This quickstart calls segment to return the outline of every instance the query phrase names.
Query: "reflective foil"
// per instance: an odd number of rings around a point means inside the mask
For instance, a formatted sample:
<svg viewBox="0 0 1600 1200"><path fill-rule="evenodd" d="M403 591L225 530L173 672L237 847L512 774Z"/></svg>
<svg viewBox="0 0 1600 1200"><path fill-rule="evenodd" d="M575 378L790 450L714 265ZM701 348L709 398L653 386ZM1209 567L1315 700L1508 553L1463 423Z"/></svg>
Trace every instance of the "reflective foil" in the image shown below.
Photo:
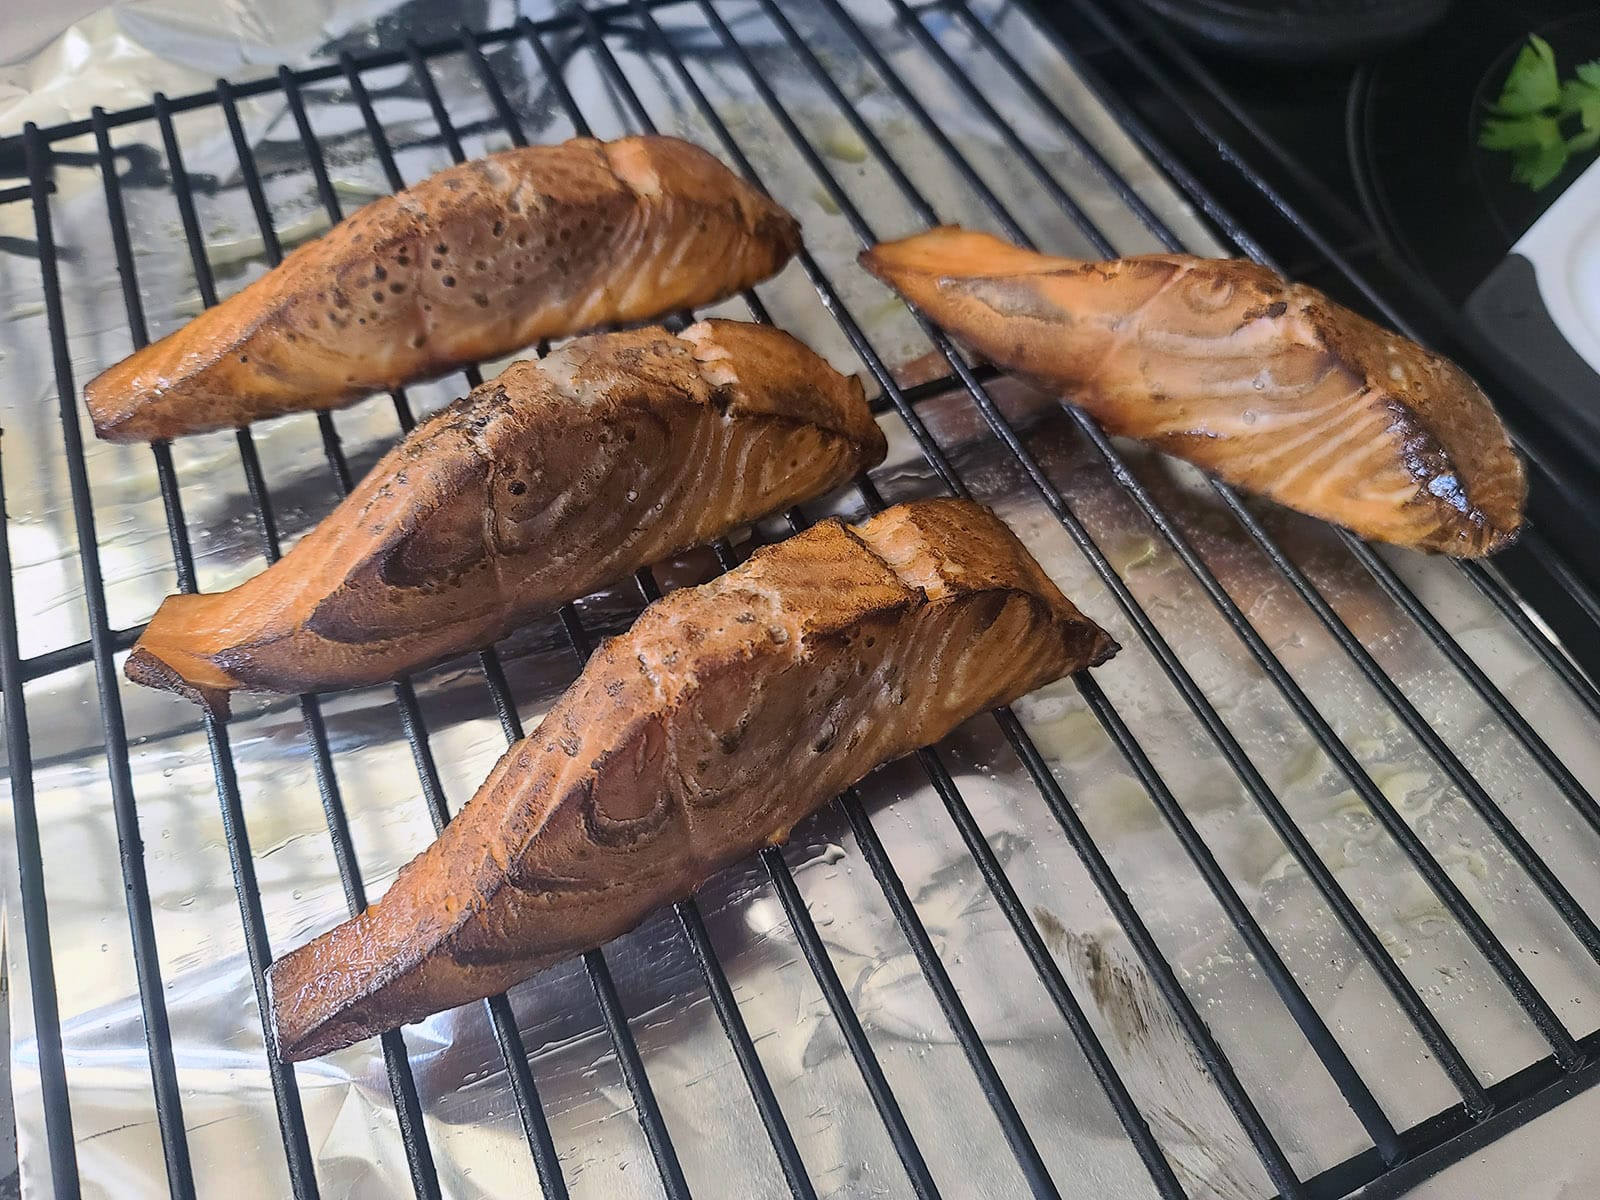
<svg viewBox="0 0 1600 1200"><path fill-rule="evenodd" d="M290 1194L210 751L195 710L121 679L108 686L125 715L140 843L119 848L95 667L83 661L27 683L25 696L74 1134L85 1194L128 1200L167 1193L120 855L143 855L196 1190L239 1200ZM1484 1081L1504 1077L1547 1053L1522 1013L1055 399L1004 383L993 390L1039 463ZM1397 1127L1454 1104L1456 1093L1019 465L962 391L918 406L968 486L1006 518L1070 596L1126 647L1096 678ZM1072 684L1063 681L1015 706L1058 782L1303 1178L1368 1149L1369 1141L1167 824ZM973 719L937 751L1191 1196L1266 1196L1274 1190L1160 991L992 716ZM1479 819L1194 472L1129 445L1122 450L1278 657L1577 1035L1600 1020L1600 973ZM861 789L875 826L1046 1165L1063 1191L1111 1199L1152 1195L1151 1181L922 769L912 760L881 769ZM269 944L280 954L349 914L327 810L343 809L367 897L434 837L421 777L389 687L323 699L331 771L323 777L297 700L241 697L228 731ZM1018 1196L1026 1185L987 1102L841 813L830 807L798 828L783 854L935 1181L948 1196ZM510 24L511 5L229 1L210 6L136 4L99 13L38 55L0 111L0 130L267 72L269 65ZM906 1174L764 870L752 860L712 878L698 897L710 936L818 1194L906 1195ZM70 655L90 627L29 203L0 204L0 425L21 656ZM665 912L603 951L690 1189L699 1196L778 1195L784 1178L681 927ZM1260 518L1589 911L1600 912L1597 840L1506 730L1326 527L1260 503ZM571 961L512 991L510 998L568 1188L577 1197L660 1196L663 1188L584 967ZM856 268L851 225L695 6L661 7L656 16L772 192L801 218L809 247L882 358L909 380L945 372L903 305ZM484 1006L474 1004L404 1030L432 1159L447 1197L522 1197L537 1192L532 1157ZM391 1198L413 1188L384 1060L372 1041L294 1069L322 1196ZM1380 551L1590 789L1600 789L1595 724L1470 584L1444 561ZM74 389L132 348L92 137L59 144L51 199ZM135 629L178 582L151 450L89 439L87 462L110 627ZM946 135L1043 246L1089 254L1083 235L881 0L848 6ZM908 234L922 222L832 100L754 5L718 5L807 138L881 237ZM145 119L111 131L150 336L175 330L202 305L157 124ZM983 201L820 6L784 10L943 220L994 227ZM184 439L172 449L200 589L226 588L263 569L263 543L232 433ZM1157 249L1154 238L959 20L935 14L928 26L1065 191L1125 254ZM174 117L208 263L224 296L266 270L265 246L222 113L210 105ZM1021 11L986 5L981 16L1145 201L1199 254L1222 250ZM464 804L506 744L478 662L467 658L414 680L449 809ZM31 1196L51 1190L10 804L0 809L12 1075L24 1182ZM330 223L282 91L241 99L238 112L285 250ZM253 436L285 547L333 508L339 494L312 415L259 425ZM344 79L302 89L335 195L347 212L389 186ZM415 72L404 62L363 76L407 182L451 161ZM522 720L532 726L580 668L558 620L534 623L500 647ZM662 55L623 21L607 41L660 129L718 147ZM560 140L574 129L525 40L484 48L529 141ZM872 378L798 265L759 291L774 318L847 370ZM452 51L428 65L469 156L511 144L468 57ZM636 127L591 50L558 33L546 41L598 137ZM353 471L363 471L400 433L393 403L376 396L331 418ZM942 491L900 418L884 416L892 452L873 479L890 502ZM624 585L578 606L593 637L623 630L642 602ZM1513 1158L1514 1188L1580 1171L1577 1154ZM714 566L704 553L657 570L666 586L704 579ZM419 412L460 394L461 376L407 390ZM861 497L849 490L806 510L860 515Z"/></svg>

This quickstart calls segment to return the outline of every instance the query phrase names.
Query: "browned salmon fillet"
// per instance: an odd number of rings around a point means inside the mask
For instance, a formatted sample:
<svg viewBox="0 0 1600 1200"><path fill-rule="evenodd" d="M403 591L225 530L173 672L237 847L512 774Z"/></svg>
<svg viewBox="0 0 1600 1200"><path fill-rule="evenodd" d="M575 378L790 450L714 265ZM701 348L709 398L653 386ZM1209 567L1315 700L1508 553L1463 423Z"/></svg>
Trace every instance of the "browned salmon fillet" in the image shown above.
<svg viewBox="0 0 1600 1200"><path fill-rule="evenodd" d="M142 634L125 666L131 680L175 691L225 712L227 692L240 688L308 692L376 683L493 642L518 625L651 563L840 485L883 459L886 446L856 379L841 375L794 338L770 326L709 320L675 336L658 327L577 338L538 362L520 362L411 431L325 520L268 570L228 592L168 597Z"/></svg>
<svg viewBox="0 0 1600 1200"><path fill-rule="evenodd" d="M1488 555L1512 541L1522 521L1526 487L1523 467L1487 397L1458 366L1302 286L1249 262L1163 254L1087 263L1037 254L985 234L945 227L876 247L860 256L863 265L961 341L996 364L1066 396L1113 434L1139 438L1243 488L1378 541L1459 556Z"/></svg>
<svg viewBox="0 0 1600 1200"><path fill-rule="evenodd" d="M1116 644L1066 600L1005 525L976 504L946 499L896 507L855 528L831 520L764 551L712 583L673 593L647 608L628 633L605 644L532 734L509 749L479 791L431 847L405 867L380 902L273 964L269 977L278 1054L285 1060L305 1059L507 988L550 964L619 936L661 905L686 897L716 869L789 836L792 826L879 765L941 738L966 718L1111 656Z"/></svg>
<svg viewBox="0 0 1600 1200"><path fill-rule="evenodd" d="M367 205L237 294L93 379L84 395L98 435L116 441L152 440L240 425L278 413L340 406L364 395L598 326L634 322L718 300L778 272L801 244L795 220L702 149L678 139L652 136L513 149L450 168L402 192Z"/></svg>

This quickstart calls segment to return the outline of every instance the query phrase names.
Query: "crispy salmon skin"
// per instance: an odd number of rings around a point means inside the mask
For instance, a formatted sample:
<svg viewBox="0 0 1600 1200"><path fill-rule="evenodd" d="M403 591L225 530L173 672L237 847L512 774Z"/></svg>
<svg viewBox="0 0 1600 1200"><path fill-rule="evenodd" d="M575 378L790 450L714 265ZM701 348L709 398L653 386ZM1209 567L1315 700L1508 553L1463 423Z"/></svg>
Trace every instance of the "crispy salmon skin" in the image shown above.
<svg viewBox="0 0 1600 1200"><path fill-rule="evenodd" d="M1113 640L1069 603L1004 524L974 503L950 500L898 506L854 528L831 520L763 551L712 583L676 592L650 606L627 633L604 644L534 732L508 750L478 792L429 849L407 865L377 904L274 963L268 975L277 1051L284 1060L308 1059L438 1011L497 993L557 960L601 944L631 928L657 907L687 896L718 868L787 837L794 824L881 764L941 738L965 719L1114 654Z"/></svg>
<svg viewBox="0 0 1600 1200"><path fill-rule="evenodd" d="M1523 520L1526 484L1523 466L1489 400L1459 366L1252 262L1162 254L1088 263L1038 254L986 234L945 227L875 247L861 255L862 264L956 338L1001 367L1057 392L1092 415L1110 433L1139 438L1243 488L1371 539L1465 558L1490 554L1512 542Z"/></svg>
<svg viewBox="0 0 1600 1200"><path fill-rule="evenodd" d="M169 596L140 636L125 666L129 678L226 710L228 692L238 689L311 692L378 683L491 643L524 622L675 553L837 487L883 459L886 445L856 378L843 376L790 335L771 327L714 319L674 335L659 327L576 338L540 361L519 362L413 430L325 520L268 570L227 592Z"/></svg>
<svg viewBox="0 0 1600 1200"><path fill-rule="evenodd" d="M513 149L458 165L362 208L238 293L93 379L84 394L98 436L115 441L155 440L234 426L292 411L334 408L375 392L606 324L635 322L715 301L777 273L800 245L798 225L790 215L697 146L674 138L652 136Z"/></svg>

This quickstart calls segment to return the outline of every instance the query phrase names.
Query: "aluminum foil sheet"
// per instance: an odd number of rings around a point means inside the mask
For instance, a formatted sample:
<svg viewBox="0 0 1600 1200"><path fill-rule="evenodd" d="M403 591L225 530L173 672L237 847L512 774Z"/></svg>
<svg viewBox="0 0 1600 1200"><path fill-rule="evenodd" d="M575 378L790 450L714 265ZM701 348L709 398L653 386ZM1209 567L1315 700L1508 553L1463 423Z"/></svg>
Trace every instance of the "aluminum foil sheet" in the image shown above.
<svg viewBox="0 0 1600 1200"><path fill-rule="evenodd" d="M1503 1078L1547 1052L1515 1004L1053 398L1003 384L995 392L1053 480L1483 1079ZM925 419L975 492L1009 520L1068 594L1126 647L1097 677L1393 1120L1404 1128L1450 1105L1457 1095L1016 463L960 392L924 404ZM194 710L119 679L183 1106L199 1194L274 1199L289 1188L206 741ZM30 682L26 695L74 1127L85 1194L127 1200L166 1194L92 664ZM1016 710L1303 1177L1368 1148L1366 1137L1162 818L1071 683L1028 696ZM938 750L1192 1196L1234 1198L1273 1191L1201 1064L992 717L967 724ZM1126 454L1282 660L1576 1034L1600 1022L1600 973L1457 793L1193 471L1127 446ZM862 787L876 827L1053 1176L1065 1190L1110 1199L1150 1195L1151 1182L920 768L900 762ZM840 813L830 808L800 826L784 854L936 1180L948 1196L1014 1197L1025 1185L988 1106ZM105 10L37 55L0 102L0 130L264 70L264 64L511 22L510 5L225 2L203 10L145 3ZM906 1195L905 1174L763 871L753 861L717 875L700 895L711 936L819 1195ZM0 421L23 657L79 644L89 628L28 204L0 205ZM783 1178L683 935L665 913L605 950L691 1189L698 1196L773 1196ZM1260 504L1261 518L1590 912L1600 912L1600 845L1512 737L1324 526ZM575 1197L656 1197L662 1189L588 981L570 962L510 993L568 1185ZM284 951L348 915L300 712L293 700L242 698L229 729L271 947ZM445 1196L522 1197L537 1193L532 1162L483 1006L467 1006L405 1030ZM884 357L914 375L930 349L902 305L855 268L852 230L731 59L684 5L658 14L772 191L802 218L808 244ZM323 705L340 790L370 896L434 836L390 689L331 696ZM393 1197L412 1190L383 1061L370 1041L295 1070L324 1197ZM1588 787L1600 791L1600 743L1592 721L1459 573L1436 559L1382 552ZM87 453L111 625L136 627L176 585L163 507L149 449L92 442ZM98 170L75 162L58 167L52 201L74 375L80 384L131 349ZM1043 245L1085 252L1085 241L878 0L851 0L854 12L946 131ZM155 337L189 320L201 304L154 122L114 131L143 304ZM885 172L755 10L725 10L809 138L885 237L918 225ZM233 435L217 433L173 446L202 591L230 587L264 566ZM809 4L784 7L943 218L992 227L990 215L834 25ZM221 114L208 107L175 118L210 262L224 295L265 271L263 245ZM1018 10L1000 6L984 18L1135 187L1202 254L1221 250ZM1127 254L1156 248L1152 238L981 48L953 23L939 37L1071 194ZM464 803L506 745L476 662L462 660L415 681L450 807ZM49 1194L10 805L0 809L12 1081L27 1194ZM240 103L285 248L329 224L281 92ZM259 426L255 438L286 545L332 509L337 494L310 415ZM358 112L337 80L305 89L310 117L346 209L388 189ZM403 64L365 76L407 181L450 161L415 77ZM501 647L523 720L533 724L579 669L554 620L534 624ZM775 318L850 372L863 368L799 268L760 289ZM662 130L716 144L658 55L623 35L612 46ZM532 141L573 132L524 43L486 51ZM510 144L469 62L453 53L430 64L469 155ZM551 40L599 137L627 130L627 112L588 52ZM354 470L366 468L399 434L392 404L375 397L333 417ZM897 417L883 417L892 453L873 478L890 501L941 489ZM622 587L579 606L592 633L625 629L641 601ZM1516 1180L1572 1181L1576 1154L1514 1159ZM459 393L460 376L409 393L426 410ZM668 585L705 577L708 556L662 567ZM807 511L861 512L848 491Z"/></svg>

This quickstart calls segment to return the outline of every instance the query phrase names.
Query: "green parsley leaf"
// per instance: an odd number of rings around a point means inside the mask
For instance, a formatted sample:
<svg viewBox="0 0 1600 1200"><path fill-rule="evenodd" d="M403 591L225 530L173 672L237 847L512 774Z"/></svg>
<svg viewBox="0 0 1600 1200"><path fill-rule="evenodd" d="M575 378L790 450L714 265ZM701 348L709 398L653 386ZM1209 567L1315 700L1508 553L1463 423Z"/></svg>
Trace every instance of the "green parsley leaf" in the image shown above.
<svg viewBox="0 0 1600 1200"><path fill-rule="evenodd" d="M1596 71L1597 83L1592 84L1581 77L1565 81L1561 86L1560 110L1563 116L1579 116L1586 130L1600 128L1600 71ZM1584 64L1600 68L1600 63Z"/></svg>
<svg viewBox="0 0 1600 1200"><path fill-rule="evenodd" d="M1529 44L1521 50L1508 75L1496 108L1502 114L1513 116L1532 114L1558 103L1560 90L1554 53L1547 41L1537 35L1530 35Z"/></svg>
<svg viewBox="0 0 1600 1200"><path fill-rule="evenodd" d="M1542 190L1560 174L1570 156L1566 142L1559 142L1527 153L1519 153L1513 160L1512 178L1535 191Z"/></svg>
<svg viewBox="0 0 1600 1200"><path fill-rule="evenodd" d="M1516 118L1488 118L1484 120L1479 137L1479 145L1486 149L1512 151L1543 148L1564 142L1558 120L1553 116L1533 115Z"/></svg>
<svg viewBox="0 0 1600 1200"><path fill-rule="evenodd" d="M1519 52L1490 116L1483 121L1478 140L1480 147L1512 155L1512 179L1538 191L1559 176L1573 154L1585 153L1600 145L1600 59L1576 66L1573 78L1561 81L1552 47L1537 35L1530 35L1527 45ZM1563 123L1575 119L1581 128L1569 135L1563 129Z"/></svg>

